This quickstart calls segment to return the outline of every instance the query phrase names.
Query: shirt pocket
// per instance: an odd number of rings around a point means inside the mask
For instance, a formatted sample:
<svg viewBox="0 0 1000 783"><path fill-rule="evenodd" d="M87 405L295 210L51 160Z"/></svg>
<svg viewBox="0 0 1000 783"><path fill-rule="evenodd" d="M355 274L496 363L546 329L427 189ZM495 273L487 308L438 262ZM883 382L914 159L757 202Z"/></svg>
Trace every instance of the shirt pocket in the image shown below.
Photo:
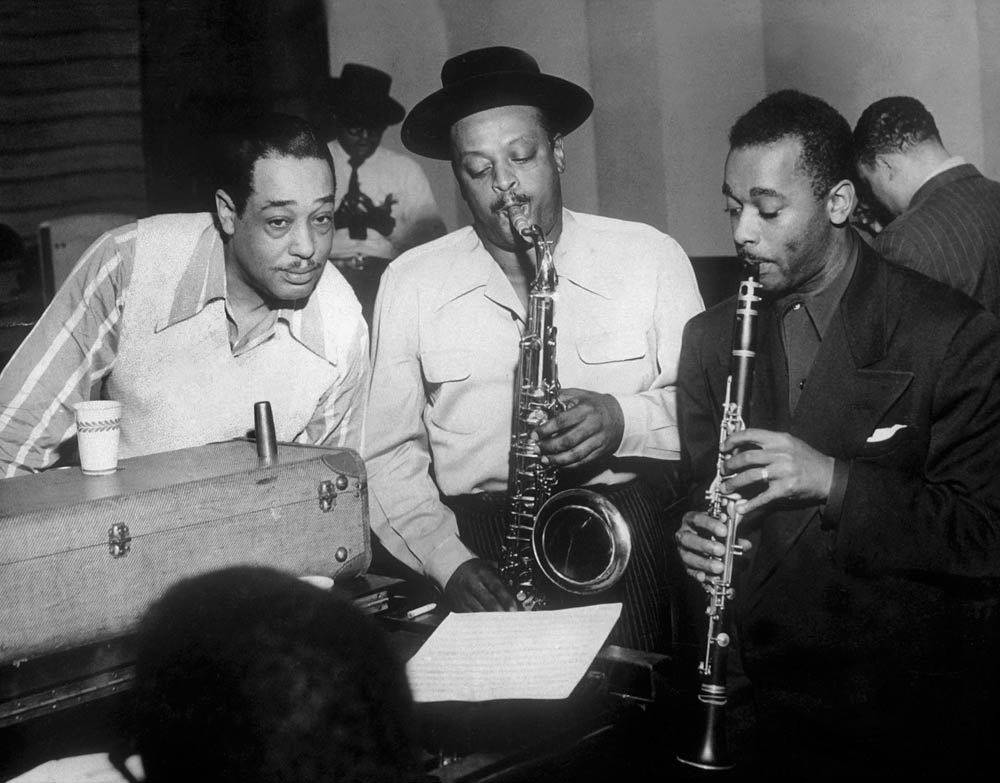
<svg viewBox="0 0 1000 783"><path fill-rule="evenodd" d="M607 332L582 337L577 340L577 353L581 361L587 365L599 365L639 360L645 358L647 351L647 346L644 334L634 330Z"/></svg>
<svg viewBox="0 0 1000 783"><path fill-rule="evenodd" d="M654 362L650 361L648 344L644 332L634 329L618 329L578 337L575 342L576 356L575 368L567 367L560 379L564 387L574 386L604 393L634 393L648 389L655 376Z"/></svg>
<svg viewBox="0 0 1000 783"><path fill-rule="evenodd" d="M472 353L465 351L443 350L425 352L421 357L423 372L426 383L431 386L439 386L446 383L466 380L472 375Z"/></svg>
<svg viewBox="0 0 1000 783"><path fill-rule="evenodd" d="M442 350L426 352L421 358L428 402L427 417L435 427L454 433L474 433L482 417L482 403L476 404L472 388L473 370L473 355L467 351Z"/></svg>

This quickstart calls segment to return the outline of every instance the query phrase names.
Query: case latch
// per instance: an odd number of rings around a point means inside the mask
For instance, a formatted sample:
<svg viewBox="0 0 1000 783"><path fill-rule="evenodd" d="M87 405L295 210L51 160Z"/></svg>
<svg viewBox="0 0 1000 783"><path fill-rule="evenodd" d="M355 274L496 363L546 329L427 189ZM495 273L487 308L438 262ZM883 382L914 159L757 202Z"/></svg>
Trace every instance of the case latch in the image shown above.
<svg viewBox="0 0 1000 783"><path fill-rule="evenodd" d="M350 483L349 478L345 475L341 474L337 474L334 480L327 480L320 482L318 489L319 502L319 506L322 512L329 512L335 507L337 494L347 489Z"/></svg>
<svg viewBox="0 0 1000 783"><path fill-rule="evenodd" d="M123 523L115 523L108 529L108 546L110 555L115 559L125 557L130 551L132 538L128 526Z"/></svg>

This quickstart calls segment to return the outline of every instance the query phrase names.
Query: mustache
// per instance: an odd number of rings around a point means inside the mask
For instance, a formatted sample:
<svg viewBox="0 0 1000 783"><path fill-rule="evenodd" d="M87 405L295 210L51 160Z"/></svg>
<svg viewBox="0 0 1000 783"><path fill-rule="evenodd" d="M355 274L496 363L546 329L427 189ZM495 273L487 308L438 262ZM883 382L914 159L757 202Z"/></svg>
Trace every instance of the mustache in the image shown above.
<svg viewBox="0 0 1000 783"><path fill-rule="evenodd" d="M507 209L513 206L522 206L528 204L529 200L526 196L519 195L513 197L511 200L512 203L508 203L508 200L502 197L495 200L491 206L491 212L498 213Z"/></svg>
<svg viewBox="0 0 1000 783"><path fill-rule="evenodd" d="M739 250L737 253L737 257L741 263L757 267L762 263L770 261L769 259L753 255L747 251Z"/></svg>

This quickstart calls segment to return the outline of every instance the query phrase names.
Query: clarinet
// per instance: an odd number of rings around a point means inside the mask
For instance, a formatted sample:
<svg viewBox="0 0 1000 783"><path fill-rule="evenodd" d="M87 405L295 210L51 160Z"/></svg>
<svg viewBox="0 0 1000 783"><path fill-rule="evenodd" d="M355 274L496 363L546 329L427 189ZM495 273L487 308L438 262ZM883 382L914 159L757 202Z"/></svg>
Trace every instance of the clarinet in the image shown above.
<svg viewBox="0 0 1000 783"><path fill-rule="evenodd" d="M740 496L723 493L721 486L727 472L721 446L729 436L746 428L744 417L749 400L755 354L757 307L761 298L755 294L760 285L756 278L756 269L748 266L746 278L741 283L737 298L732 350L720 431L716 474L706 494L709 515L727 524L722 574L706 579L704 586L708 594L708 627L704 654L699 666L700 683L698 699L702 707L703 723L700 741L693 753L677 755L679 761L700 768L710 770L725 770L733 766L727 746L725 727L725 708L727 703L726 666L729 643L727 604L733 597L732 583L735 558L743 553L737 541L737 532L742 516L735 508Z"/></svg>

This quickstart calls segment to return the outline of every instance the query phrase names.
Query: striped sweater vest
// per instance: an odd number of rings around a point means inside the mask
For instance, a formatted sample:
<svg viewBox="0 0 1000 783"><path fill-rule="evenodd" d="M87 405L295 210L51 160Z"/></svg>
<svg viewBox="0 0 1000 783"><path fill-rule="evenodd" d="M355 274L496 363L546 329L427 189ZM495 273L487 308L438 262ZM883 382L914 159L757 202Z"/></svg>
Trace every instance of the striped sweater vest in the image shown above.
<svg viewBox="0 0 1000 783"><path fill-rule="evenodd" d="M264 399L272 403L278 440L291 441L305 428L320 400L336 379L336 368L291 337L283 321L278 322L274 336L238 357L230 349L225 303L220 299L209 302L201 312L166 328L175 292L202 232L212 223L211 214L160 215L138 222L134 268L124 299L116 361L102 396L120 401L123 409L120 456L128 457L177 449L245 436L253 429L253 404ZM328 275L324 275L313 297L318 296Z"/></svg>

